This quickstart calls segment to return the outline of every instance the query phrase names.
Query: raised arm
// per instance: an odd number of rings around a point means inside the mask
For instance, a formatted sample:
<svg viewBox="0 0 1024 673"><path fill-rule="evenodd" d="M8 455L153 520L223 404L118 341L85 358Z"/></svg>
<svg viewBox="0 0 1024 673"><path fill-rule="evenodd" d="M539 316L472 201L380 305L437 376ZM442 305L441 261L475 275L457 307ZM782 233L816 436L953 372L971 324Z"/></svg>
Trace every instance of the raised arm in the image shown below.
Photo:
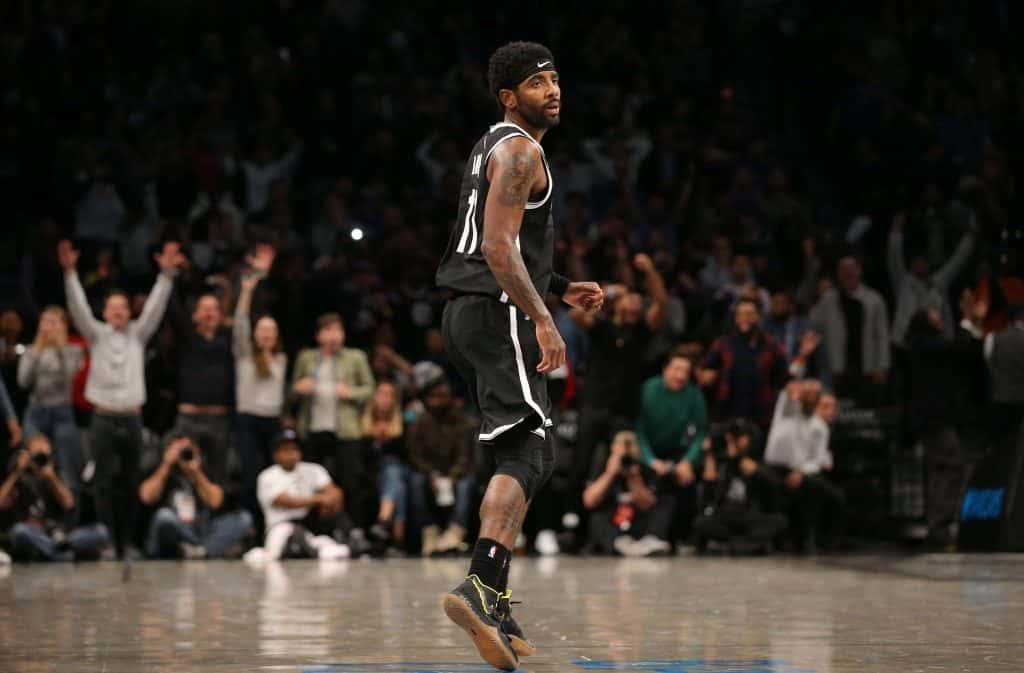
<svg viewBox="0 0 1024 673"><path fill-rule="evenodd" d="M232 324L232 351L236 361L252 356L252 348L251 335L252 331L249 315L253 291L260 278L251 273L245 275L241 281L241 288L238 301L235 308Z"/></svg>
<svg viewBox="0 0 1024 673"><path fill-rule="evenodd" d="M156 331L159 326L164 314L173 289L173 280L169 275L161 273L148 296L142 312L136 322L139 334L143 341L148 341Z"/></svg>
<svg viewBox="0 0 1024 673"><path fill-rule="evenodd" d="M975 233L973 229L965 233L950 259L937 271L934 277L937 285L943 288L947 288L960 273L968 261L972 253L975 241Z"/></svg>
<svg viewBox="0 0 1024 673"><path fill-rule="evenodd" d="M296 139L287 153L275 161L271 163L269 167L275 178L279 178L290 177L297 167L298 162L302 155L303 147L301 140Z"/></svg>
<svg viewBox="0 0 1024 673"><path fill-rule="evenodd" d="M487 173L491 186L485 203L482 254L500 286L509 299L533 321L542 353L542 361L537 367L537 371L546 372L556 369L564 364L565 346L552 317L530 278L518 246L518 237L529 195L547 178L541 164L540 151L534 142L524 137L515 137L497 146L487 166Z"/></svg>
<svg viewBox="0 0 1024 673"><path fill-rule="evenodd" d="M250 269L241 279L239 297L235 308L232 331L233 337L233 352L237 360L252 355L251 329L250 316L252 299L256 287L262 279L266 277L273 263L275 253L273 247L268 245L259 245L253 255L247 257Z"/></svg>
<svg viewBox="0 0 1024 673"><path fill-rule="evenodd" d="M97 337L103 325L93 314L77 274L76 266L80 253L74 249L69 241L63 239L58 246L58 256L59 262L64 271L64 281L68 310L74 324L85 339L91 342Z"/></svg>
<svg viewBox="0 0 1024 673"><path fill-rule="evenodd" d="M142 339L147 342L157 330L163 317L173 289L173 278L180 266L184 263L185 259L177 242L170 241L164 244L162 251L154 256L160 270L157 280L150 293L139 317L136 321L137 328Z"/></svg>
<svg viewBox="0 0 1024 673"><path fill-rule="evenodd" d="M647 293L651 300L651 304L646 313L645 320L648 327L651 331L655 331L659 328L665 317L668 299L668 293L660 273L649 256L645 254L638 254L634 259L634 266L645 276L645 284Z"/></svg>

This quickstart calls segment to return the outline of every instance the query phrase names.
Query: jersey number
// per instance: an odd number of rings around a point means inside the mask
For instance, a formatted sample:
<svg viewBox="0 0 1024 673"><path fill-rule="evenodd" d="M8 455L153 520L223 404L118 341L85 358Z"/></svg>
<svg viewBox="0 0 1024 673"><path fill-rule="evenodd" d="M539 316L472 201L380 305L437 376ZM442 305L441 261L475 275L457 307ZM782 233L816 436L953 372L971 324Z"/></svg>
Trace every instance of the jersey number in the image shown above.
<svg viewBox="0 0 1024 673"><path fill-rule="evenodd" d="M474 188L471 192L468 198L467 211L464 223L464 229L457 248L457 252L469 255L473 254L477 248L478 236L476 225L476 213L478 198L478 190Z"/></svg>

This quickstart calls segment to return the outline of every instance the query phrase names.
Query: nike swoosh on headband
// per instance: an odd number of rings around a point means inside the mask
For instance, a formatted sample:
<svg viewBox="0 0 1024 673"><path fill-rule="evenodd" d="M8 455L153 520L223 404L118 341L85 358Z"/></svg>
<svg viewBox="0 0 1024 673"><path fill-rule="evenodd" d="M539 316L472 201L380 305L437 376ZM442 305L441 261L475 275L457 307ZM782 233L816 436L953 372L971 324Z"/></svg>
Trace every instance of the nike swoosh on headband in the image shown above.
<svg viewBox="0 0 1024 673"><path fill-rule="evenodd" d="M542 68L551 63L551 61L545 61L543 62L538 62L537 65L538 68Z"/></svg>

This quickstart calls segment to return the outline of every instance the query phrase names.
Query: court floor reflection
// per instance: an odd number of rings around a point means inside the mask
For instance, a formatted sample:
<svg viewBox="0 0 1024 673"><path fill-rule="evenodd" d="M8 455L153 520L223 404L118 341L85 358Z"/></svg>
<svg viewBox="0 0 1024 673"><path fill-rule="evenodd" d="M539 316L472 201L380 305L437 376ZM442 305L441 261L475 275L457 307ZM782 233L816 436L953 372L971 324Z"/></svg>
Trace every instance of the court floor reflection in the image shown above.
<svg viewBox="0 0 1024 673"><path fill-rule="evenodd" d="M1024 580L986 580L983 572L933 578L797 559L515 559L510 583L518 600L517 617L539 649L523 666L529 672L646 671L657 673L784 673L946 671L1024 671ZM363 673L370 671L469 673L486 670L469 650L464 635L446 621L438 606L440 594L460 579L466 564L458 560L376 562L291 562L258 567L226 562L137 564L126 583L119 564L18 566L0 575L0 673L184 673L280 671L291 673ZM960 567L985 563L985 557L961 557Z"/></svg>

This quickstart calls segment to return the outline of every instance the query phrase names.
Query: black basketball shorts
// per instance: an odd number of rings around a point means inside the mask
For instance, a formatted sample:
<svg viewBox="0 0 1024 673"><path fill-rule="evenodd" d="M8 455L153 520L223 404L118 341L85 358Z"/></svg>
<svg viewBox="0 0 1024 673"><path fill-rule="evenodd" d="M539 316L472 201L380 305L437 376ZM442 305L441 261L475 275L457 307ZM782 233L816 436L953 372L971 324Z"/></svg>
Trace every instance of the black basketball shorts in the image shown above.
<svg viewBox="0 0 1024 673"><path fill-rule="evenodd" d="M464 379L480 413L481 425L478 438L482 442L491 442L514 428L530 431L542 438L551 424L546 375L536 371L541 355L533 322L512 304L482 295L465 295L451 299L444 308L442 330L446 352Z"/></svg>

